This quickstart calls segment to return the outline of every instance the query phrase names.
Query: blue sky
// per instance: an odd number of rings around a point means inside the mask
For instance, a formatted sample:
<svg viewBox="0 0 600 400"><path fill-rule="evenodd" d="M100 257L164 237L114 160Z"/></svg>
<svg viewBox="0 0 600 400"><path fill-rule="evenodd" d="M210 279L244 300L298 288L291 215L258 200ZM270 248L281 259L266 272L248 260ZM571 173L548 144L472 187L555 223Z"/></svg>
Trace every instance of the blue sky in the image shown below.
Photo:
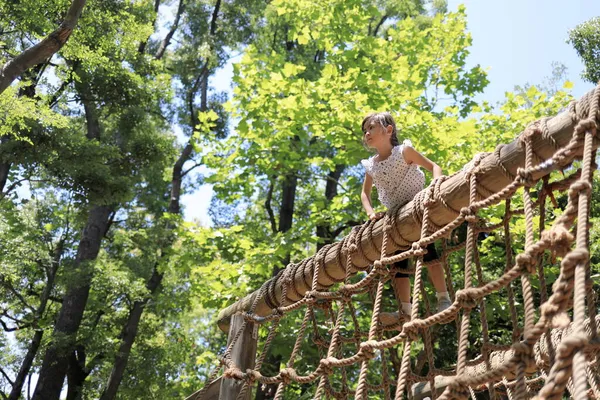
<svg viewBox="0 0 600 400"><path fill-rule="evenodd" d="M456 11L460 3L466 6L468 29L471 33L473 41L468 62L470 66L479 64L487 71L490 82L484 93L478 96L476 100L486 100L494 104L503 99L505 92L512 91L515 85L538 84L552 72L552 62L559 62L567 66L567 79L574 83L573 94L577 98L593 88L592 84L583 82L580 77L583 66L572 46L566 43L569 30L592 17L600 16L600 0L573 0L569 2L562 0L448 0L449 11ZM211 224L207 213L212 193L210 186L205 185L193 193L184 196L182 200L185 207L185 216L187 220L198 220L204 224ZM217 73L211 82L217 91L229 90L232 76L232 62L239 61L239 55Z"/></svg>

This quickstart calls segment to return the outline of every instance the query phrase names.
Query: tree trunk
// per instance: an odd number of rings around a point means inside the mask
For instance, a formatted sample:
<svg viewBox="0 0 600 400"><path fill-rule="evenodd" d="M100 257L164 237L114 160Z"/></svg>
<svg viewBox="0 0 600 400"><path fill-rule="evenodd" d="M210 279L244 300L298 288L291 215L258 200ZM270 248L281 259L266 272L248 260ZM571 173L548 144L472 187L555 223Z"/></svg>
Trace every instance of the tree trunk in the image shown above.
<svg viewBox="0 0 600 400"><path fill-rule="evenodd" d="M9 171L10 173L11 163L9 162L0 162L0 193L3 193L8 179ZM6 136L2 138L4 143L4 139L8 140L8 136Z"/></svg>
<svg viewBox="0 0 600 400"><path fill-rule="evenodd" d="M122 341L109 378L106 388L102 394L99 400L110 400L115 399L126 368L132 347L136 337L143 310L146 305L152 296L157 292L164 274L158 273L158 264L153 268L153 273L146 286L150 294L143 300L135 302L129 314L128 320L122 330L121 335Z"/></svg>
<svg viewBox="0 0 600 400"><path fill-rule="evenodd" d="M326 207L338 193L338 182L342 173L346 167L345 165L336 165L335 169L329 173L325 189ZM334 238L330 224L321 224L316 227L316 233L318 238L317 251L327 244L332 243Z"/></svg>
<svg viewBox="0 0 600 400"><path fill-rule="evenodd" d="M97 257L103 237L108 229L109 221L113 208L108 206L94 206L89 213L87 222L81 237L74 265L74 271L76 275L69 283L54 330L52 341L45 354L33 398L35 400L58 400L60 395L69 363L69 358L74 347L77 333L81 322L89 294L93 272L91 263Z"/></svg>
<svg viewBox="0 0 600 400"><path fill-rule="evenodd" d="M292 229L295 200L297 185L297 178L296 174L292 173L286 176L282 185L282 194L280 211L279 216L279 232L284 233ZM256 392L255 400L263 400L273 398L276 392L277 384L266 385L264 390L259 386ZM280 355L276 355L269 354L265 361L265 365L270 366L279 366L282 359ZM273 270L272 276L274 276L290 262L290 256L288 253L280 266L275 266Z"/></svg>
<svg viewBox="0 0 600 400"><path fill-rule="evenodd" d="M66 400L81 400L83 393L83 383L89 374L86 370L86 357L84 345L79 345L77 349L72 351L69 357L69 365L67 371L68 388Z"/></svg>
<svg viewBox="0 0 600 400"><path fill-rule="evenodd" d="M17 400L20 396L26 379L30 372L31 367L39 349L43 335L43 329L36 329L20 368L9 395L8 400ZM47 277L47 283L40 298L40 305L36 311L35 322L39 321L44 313L53 288L56 275L64 249L64 240L61 239L54 252L52 265Z"/></svg>
<svg viewBox="0 0 600 400"><path fill-rule="evenodd" d="M40 64L54 55L67 41L76 25L87 0L73 0L65 19L59 27L40 42L32 47L25 50L15 58L5 64L0 73L0 94L10 86L13 81L17 78L25 71L35 65Z"/></svg>

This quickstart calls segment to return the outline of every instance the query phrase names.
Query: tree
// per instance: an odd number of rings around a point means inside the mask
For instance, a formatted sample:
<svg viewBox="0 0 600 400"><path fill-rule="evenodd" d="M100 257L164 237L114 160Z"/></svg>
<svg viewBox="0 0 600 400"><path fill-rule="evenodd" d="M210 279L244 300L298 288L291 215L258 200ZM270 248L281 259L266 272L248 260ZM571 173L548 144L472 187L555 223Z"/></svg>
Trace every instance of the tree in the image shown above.
<svg viewBox="0 0 600 400"><path fill-rule="evenodd" d="M5 64L0 71L0 95L17 78L25 71L34 66L46 62L66 43L77 23L83 9L87 0L74 0L71 5L64 20L58 28L52 32L44 39L35 45L22 51L22 53L12 59ZM7 15L3 11L2 15Z"/></svg>
<svg viewBox="0 0 600 400"><path fill-rule="evenodd" d="M6 142L2 150L13 157L10 163L43 176L75 194L77 205L87 212L73 263L69 266L60 308L51 341L46 349L34 398L58 398L66 374L69 378L69 399L80 395L85 368L76 368L85 362L85 348L78 340L78 331L82 323L94 275L94 261L120 202L128 202L137 183L144 179L144 169L153 166L160 168L167 154L164 150L170 147L171 138L163 134L163 123L157 116L160 102L168 92L164 87L160 69L153 66L151 59L140 58L137 46L142 36L148 35L146 6L139 3L91 3L82 18L86 29L75 32L74 37L62 50L53 73L65 79L56 92L43 102L59 108L62 114L72 116L67 128L50 136L44 129L33 131L25 140ZM82 114L72 113L63 94L74 96L81 106ZM23 151L11 152L8 147L16 148L21 147ZM116 15L122 20L120 25L114 24ZM81 121L87 127L82 136ZM38 94L42 101L45 96Z"/></svg>
<svg viewBox="0 0 600 400"><path fill-rule="evenodd" d="M596 85L600 80L600 64L598 60L600 56L600 17L595 17L577 26L569 32L569 37L568 42L573 45L579 56L582 60L586 70L582 74L582 78Z"/></svg>

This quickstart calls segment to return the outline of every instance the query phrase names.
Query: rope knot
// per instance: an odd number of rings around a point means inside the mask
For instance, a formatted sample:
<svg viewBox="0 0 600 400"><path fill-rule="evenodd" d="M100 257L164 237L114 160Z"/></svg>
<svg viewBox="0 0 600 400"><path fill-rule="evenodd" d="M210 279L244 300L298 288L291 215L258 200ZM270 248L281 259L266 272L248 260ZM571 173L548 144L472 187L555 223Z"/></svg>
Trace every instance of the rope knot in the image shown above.
<svg viewBox="0 0 600 400"><path fill-rule="evenodd" d="M309 291L307 291L304 296L308 304L313 304L317 301L316 292L311 290Z"/></svg>
<svg viewBox="0 0 600 400"><path fill-rule="evenodd" d="M478 221L478 216L477 218L476 211L470 206L466 207L461 208L460 213L464 218L467 222L471 222L474 223Z"/></svg>
<svg viewBox="0 0 600 400"><path fill-rule="evenodd" d="M557 225L550 230L546 230L542 232L541 236L542 240L550 243L550 249L554 257L555 256L564 257L570 250L572 244L574 240L574 236L562 225Z"/></svg>
<svg viewBox="0 0 600 400"><path fill-rule="evenodd" d="M578 180L572 184L569 190L569 196L573 196L577 194L585 193L590 194L592 190L591 184L588 182L584 180Z"/></svg>
<svg viewBox="0 0 600 400"><path fill-rule="evenodd" d="M251 385L255 382L260 380L262 378L262 374L258 371L251 369L247 369L246 372L246 381Z"/></svg>
<svg viewBox="0 0 600 400"><path fill-rule="evenodd" d="M276 307L276 308L272 310L272 316L273 314L274 318L279 319L283 317L284 316L284 312L282 308L283 307Z"/></svg>
<svg viewBox="0 0 600 400"><path fill-rule="evenodd" d="M383 225L383 230L388 233L392 231L392 224L388 221L386 219Z"/></svg>
<svg viewBox="0 0 600 400"><path fill-rule="evenodd" d="M375 351L376 345L379 343L375 340L370 340L363 342L360 344L360 348L359 353L360 353L365 357L368 359L373 359L375 356Z"/></svg>
<svg viewBox="0 0 600 400"><path fill-rule="evenodd" d="M223 375L225 378L232 379L240 380L244 379L244 375L240 369L234 366L233 367L229 367L224 370Z"/></svg>
<svg viewBox="0 0 600 400"><path fill-rule="evenodd" d="M289 385L289 383L294 379L292 378L296 377L296 373L295 369L291 368L283 368L279 373L281 380L282 378L282 383L285 385Z"/></svg>
<svg viewBox="0 0 600 400"><path fill-rule="evenodd" d="M456 300L463 309L468 310L472 309L476 307L478 303L478 299L473 296L475 296L475 292L471 290L466 289L462 289L457 291L455 295Z"/></svg>
<svg viewBox="0 0 600 400"><path fill-rule="evenodd" d="M351 254L356 252L358 248L356 244L354 243L353 243L348 246L349 251Z"/></svg>
<svg viewBox="0 0 600 400"><path fill-rule="evenodd" d="M522 254L517 255L516 260L517 265L519 265L522 269L526 270L529 274L535 274L536 272L537 263L535 259L529 254L525 253L520 253Z"/></svg>
<svg viewBox="0 0 600 400"><path fill-rule="evenodd" d="M518 168L517 170L518 182L524 186L527 187L531 187L535 185L531 172L528 169L524 168Z"/></svg>
<svg viewBox="0 0 600 400"><path fill-rule="evenodd" d="M333 357L330 357L320 360L319 369L326 375L331 375L333 372L334 362L339 361L335 358Z"/></svg>
<svg viewBox="0 0 600 400"><path fill-rule="evenodd" d="M383 264L381 260L375 260L373 266L377 273L382 276L387 276L389 273L387 266L384 264Z"/></svg>
<svg viewBox="0 0 600 400"><path fill-rule="evenodd" d="M403 334L412 341L416 341L420 339L419 338L418 334L419 328L415 322L416 321L408 321L402 325L402 334Z"/></svg>
<svg viewBox="0 0 600 400"><path fill-rule="evenodd" d="M518 342L512 345L516 356L525 364L525 373L532 373L537 370L537 366L534 354L533 346L528 345L524 342Z"/></svg>
<svg viewBox="0 0 600 400"><path fill-rule="evenodd" d="M411 246L412 255L415 256L422 256L426 254L427 252L427 250L423 247L419 241L415 242L413 242Z"/></svg>
<svg viewBox="0 0 600 400"><path fill-rule="evenodd" d="M254 322L254 318L253 313L249 312L243 312L242 315L245 321L248 322Z"/></svg>
<svg viewBox="0 0 600 400"><path fill-rule="evenodd" d="M575 133L579 135L580 136L587 132L597 128L594 116L590 118L587 118L580 121L579 122L575 128Z"/></svg>
<svg viewBox="0 0 600 400"><path fill-rule="evenodd" d="M534 122L527 126L524 131L522 135L520 135L518 139L519 140L519 144L522 148L523 147L532 141L534 136L537 135L541 134L542 132L539 127L539 125L540 121L534 121Z"/></svg>
<svg viewBox="0 0 600 400"><path fill-rule="evenodd" d="M582 248L577 248L565 255L561 264L565 271L565 274L569 270L573 269L577 264L582 263L586 263L589 258L589 250Z"/></svg>

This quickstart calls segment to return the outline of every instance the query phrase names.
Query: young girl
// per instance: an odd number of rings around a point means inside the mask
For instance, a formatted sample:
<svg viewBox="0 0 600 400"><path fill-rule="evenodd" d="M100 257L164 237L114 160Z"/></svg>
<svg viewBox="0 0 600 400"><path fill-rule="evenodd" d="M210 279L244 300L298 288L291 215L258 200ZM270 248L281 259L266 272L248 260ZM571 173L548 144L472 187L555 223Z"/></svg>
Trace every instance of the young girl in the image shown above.
<svg viewBox="0 0 600 400"><path fill-rule="evenodd" d="M443 175L442 170L439 166L412 148L410 142L406 140L401 146L398 141L395 121L389 112L368 114L362 122L363 140L367 147L375 149L377 154L366 160L360 161L366 170L365 178L361 195L362 204L370 220L376 218L371 202L371 191L373 184L377 189L380 202L389 209L406 204L413 199L416 194L424 188L425 178L420 166L433 173L434 179ZM443 269L438 263L429 267L429 276L437 292L437 312L443 311L452 304L447 291ZM410 290L409 276L398 272L395 277L395 293L397 298L401 303L402 311L410 317L411 313ZM428 253L424 257L425 262L438 258L433 243L427 246ZM407 268L408 260L406 259L394 264L398 267Z"/></svg>

